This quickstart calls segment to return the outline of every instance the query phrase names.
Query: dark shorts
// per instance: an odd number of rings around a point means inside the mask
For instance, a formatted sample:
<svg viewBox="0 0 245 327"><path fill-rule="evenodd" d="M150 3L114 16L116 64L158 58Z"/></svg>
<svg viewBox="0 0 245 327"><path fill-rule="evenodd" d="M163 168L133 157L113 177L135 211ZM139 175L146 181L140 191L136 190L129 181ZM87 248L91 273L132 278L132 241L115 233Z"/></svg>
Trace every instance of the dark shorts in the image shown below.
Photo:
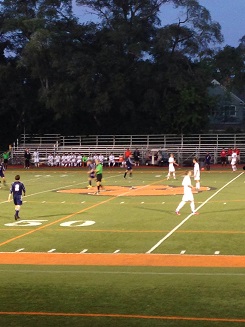
<svg viewBox="0 0 245 327"><path fill-rule="evenodd" d="M8 159L4 159L4 163L8 163Z"/></svg>
<svg viewBox="0 0 245 327"><path fill-rule="evenodd" d="M16 195L13 197L13 201L15 205L22 205L22 196L18 195Z"/></svg>
<svg viewBox="0 0 245 327"><path fill-rule="evenodd" d="M132 166L130 165L128 165L127 168L128 171L132 170Z"/></svg>
<svg viewBox="0 0 245 327"><path fill-rule="evenodd" d="M226 157L221 157L221 162L224 163L226 162Z"/></svg>
<svg viewBox="0 0 245 327"><path fill-rule="evenodd" d="M94 177L95 179L95 173L91 173L90 172L89 177L93 179Z"/></svg>
<svg viewBox="0 0 245 327"><path fill-rule="evenodd" d="M3 172L0 172L0 177L2 178L6 177L5 176Z"/></svg>
<svg viewBox="0 0 245 327"><path fill-rule="evenodd" d="M97 174L96 177L97 182L101 182L102 180L102 174Z"/></svg>

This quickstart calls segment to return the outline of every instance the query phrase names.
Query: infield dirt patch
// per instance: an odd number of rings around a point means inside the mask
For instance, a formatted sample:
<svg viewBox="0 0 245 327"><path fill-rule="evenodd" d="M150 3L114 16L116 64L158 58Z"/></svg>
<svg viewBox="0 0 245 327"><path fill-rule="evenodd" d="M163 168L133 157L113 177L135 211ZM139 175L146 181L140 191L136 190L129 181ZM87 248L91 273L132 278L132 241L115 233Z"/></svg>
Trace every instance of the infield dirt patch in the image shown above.
<svg viewBox="0 0 245 327"><path fill-rule="evenodd" d="M147 185L145 186L133 186L129 187L123 186L106 186L100 193L100 195L109 196L160 196L175 195L179 195L183 194L183 187L178 186L166 185ZM89 189L68 189L60 190L57 192L64 193L83 194L94 195L98 189L95 187L93 187ZM208 187L201 187L200 191L207 191L211 189Z"/></svg>

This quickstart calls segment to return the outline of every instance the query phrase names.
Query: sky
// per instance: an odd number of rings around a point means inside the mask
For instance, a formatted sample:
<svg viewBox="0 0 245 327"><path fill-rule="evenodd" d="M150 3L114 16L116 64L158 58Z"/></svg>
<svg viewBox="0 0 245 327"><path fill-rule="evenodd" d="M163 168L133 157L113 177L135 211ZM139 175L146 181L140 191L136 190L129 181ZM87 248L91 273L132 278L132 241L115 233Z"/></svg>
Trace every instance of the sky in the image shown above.
<svg viewBox="0 0 245 327"><path fill-rule="evenodd" d="M222 29L222 33L224 37L224 41L223 46L227 45L235 47L239 46L239 41L245 34L245 0L199 0L200 5L206 7L209 11L211 15L213 21L220 23ZM169 5L164 7L164 13L162 17L163 21L163 25L170 23L173 23L176 18L177 20L177 14L173 7ZM86 21L91 20L92 16L88 14L86 15L81 7L77 7L75 4L75 0L73 0L74 6L73 10L75 15L82 21Z"/></svg>

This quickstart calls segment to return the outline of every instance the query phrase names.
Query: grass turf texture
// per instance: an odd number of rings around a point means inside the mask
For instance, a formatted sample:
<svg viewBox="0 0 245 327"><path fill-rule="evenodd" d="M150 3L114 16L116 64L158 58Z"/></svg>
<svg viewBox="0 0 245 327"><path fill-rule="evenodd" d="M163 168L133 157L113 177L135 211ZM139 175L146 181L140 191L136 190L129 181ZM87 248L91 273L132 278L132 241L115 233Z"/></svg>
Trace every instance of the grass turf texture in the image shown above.
<svg viewBox="0 0 245 327"><path fill-rule="evenodd" d="M14 315L0 314L0 326L119 326L201 326L244 326L245 269L218 268L120 267L59 267L0 265L1 284L0 289L1 312L39 312L94 314L112 314L167 317L224 318L228 321L161 319L117 317L81 316ZM78 253L85 249L92 253L112 253L117 250L123 253L145 253L190 214L189 203L181 211L181 216L176 216L174 211L182 196L120 196L116 197L58 193L58 189L83 188L87 187L87 169L67 169L7 170L6 175L9 186L18 172L28 191L20 215L25 220L41 220L37 226L18 224L9 227L4 224L14 223L14 203L6 203L9 187L0 189L1 217L0 252L14 252L22 248L26 252L46 252L54 248L56 252ZM179 253L184 250L189 254L213 254L217 250L221 254L244 255L244 205L245 183L244 175L240 175L243 170L233 173L228 167L222 171L202 172L200 184L211 187L210 191L195 194L196 207L201 206L199 216L192 216L164 242L155 249L152 253ZM132 179L123 180L123 169L104 169L105 185L116 185L140 187L150 184L180 186L184 170L177 170L177 180L166 181L166 168L136 168ZM88 220L96 223L86 227L77 226ZM80 221L70 227L60 225L70 221ZM228 319L243 319L243 322L233 322ZM239 177L229 184L236 176Z"/></svg>

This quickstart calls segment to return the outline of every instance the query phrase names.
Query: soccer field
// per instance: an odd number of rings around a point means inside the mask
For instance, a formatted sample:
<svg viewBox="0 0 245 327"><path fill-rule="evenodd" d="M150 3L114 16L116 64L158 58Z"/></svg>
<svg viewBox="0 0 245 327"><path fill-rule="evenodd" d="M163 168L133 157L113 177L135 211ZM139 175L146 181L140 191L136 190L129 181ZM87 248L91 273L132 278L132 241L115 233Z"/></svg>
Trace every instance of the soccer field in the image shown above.
<svg viewBox="0 0 245 327"><path fill-rule="evenodd" d="M0 326L6 326L173 326L242 326L245 322L245 268L244 261L245 251L244 240L245 232L244 213L245 175L241 169L234 173L229 167L222 170L203 171L201 175L201 192L194 195L198 216L192 215L188 202L183 208L180 216L175 215L175 210L182 197L182 181L185 170L177 169L177 179L166 180L167 168L151 167L136 167L131 178L123 178L124 169L118 168L105 168L103 175L104 190L98 195L94 195L96 188L87 189L87 170L74 168L8 169L6 175L8 186L0 189L1 222L0 245L0 274L2 282L0 288ZM18 221L14 220L14 204L7 202L10 185L16 173L20 174L27 191Z"/></svg>

